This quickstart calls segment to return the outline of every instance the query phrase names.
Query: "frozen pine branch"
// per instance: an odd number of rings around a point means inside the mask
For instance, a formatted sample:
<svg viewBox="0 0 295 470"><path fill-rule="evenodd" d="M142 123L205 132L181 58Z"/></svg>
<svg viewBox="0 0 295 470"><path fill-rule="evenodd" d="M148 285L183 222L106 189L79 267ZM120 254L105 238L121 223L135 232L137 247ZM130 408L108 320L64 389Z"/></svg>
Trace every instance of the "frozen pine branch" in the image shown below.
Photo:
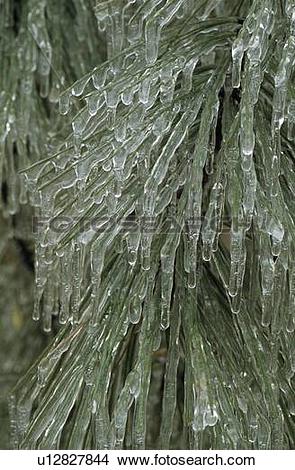
<svg viewBox="0 0 295 470"><path fill-rule="evenodd" d="M1 4L1 167L9 195L2 209L7 216L18 213L20 205L29 204L35 210L35 286L33 319L41 320L44 330L49 333L56 318L61 327L49 346L11 393L10 406L14 447L30 449L89 448L294 449L295 296L294 223L294 120L295 0L107 0L43 0L9 1Z"/></svg>

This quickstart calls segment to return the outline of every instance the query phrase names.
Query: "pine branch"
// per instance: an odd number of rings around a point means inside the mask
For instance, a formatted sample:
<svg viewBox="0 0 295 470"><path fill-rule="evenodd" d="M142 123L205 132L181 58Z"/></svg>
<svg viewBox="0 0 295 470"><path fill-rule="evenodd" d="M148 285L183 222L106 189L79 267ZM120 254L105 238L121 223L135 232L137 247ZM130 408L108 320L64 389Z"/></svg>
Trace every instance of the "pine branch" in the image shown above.
<svg viewBox="0 0 295 470"><path fill-rule="evenodd" d="M294 249L294 98L295 0L245 0L230 2L223 0L113 0L94 2L89 0L49 1L26 0L21 7L13 0L9 1L0 30L8 34L0 40L4 71L1 75L1 155L8 192L6 213L17 214L19 203L34 206L37 225L35 248L35 303L33 318L42 321L44 331L51 332L53 316L62 324L53 342L17 386L11 400L14 445L19 448L101 448L284 449L294 447Z"/></svg>

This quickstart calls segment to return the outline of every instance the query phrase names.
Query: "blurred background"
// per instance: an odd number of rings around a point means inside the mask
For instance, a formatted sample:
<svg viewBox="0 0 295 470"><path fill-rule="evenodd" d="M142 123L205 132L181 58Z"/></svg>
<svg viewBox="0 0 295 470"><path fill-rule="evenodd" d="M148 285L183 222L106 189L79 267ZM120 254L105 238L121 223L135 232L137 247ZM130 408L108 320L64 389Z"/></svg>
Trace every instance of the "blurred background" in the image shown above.
<svg viewBox="0 0 295 470"><path fill-rule="evenodd" d="M0 449L11 449L10 440L8 406L9 393L19 378L36 359L51 337L44 334L39 325L32 320L34 270L33 249L33 243L30 226L31 216L28 210L24 210L16 218L0 214Z"/></svg>

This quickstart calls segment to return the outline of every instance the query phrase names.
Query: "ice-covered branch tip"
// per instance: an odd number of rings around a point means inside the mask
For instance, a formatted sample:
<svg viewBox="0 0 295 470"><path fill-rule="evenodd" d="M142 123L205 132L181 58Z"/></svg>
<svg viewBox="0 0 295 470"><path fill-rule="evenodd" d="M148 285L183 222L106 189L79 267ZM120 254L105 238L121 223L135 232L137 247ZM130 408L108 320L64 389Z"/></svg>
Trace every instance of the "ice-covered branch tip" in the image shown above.
<svg viewBox="0 0 295 470"><path fill-rule="evenodd" d="M52 344L18 387L11 403L16 446L23 448L141 448L154 446L196 448L283 448L294 443L292 389L294 377L295 282L294 259L294 56L294 1L266 0L249 2L162 0L102 1L74 0L67 2L26 0L17 33L9 29L13 44L14 78L1 96L1 157L5 159L4 175L10 186L19 185L23 204L27 194L38 220L46 221L35 234L35 319L42 319L44 330L50 332L55 316L62 326ZM13 192L8 203L10 213L18 211L18 199ZM21 182L16 178L15 157L21 156ZM61 220L71 220L64 230L58 225Z"/></svg>

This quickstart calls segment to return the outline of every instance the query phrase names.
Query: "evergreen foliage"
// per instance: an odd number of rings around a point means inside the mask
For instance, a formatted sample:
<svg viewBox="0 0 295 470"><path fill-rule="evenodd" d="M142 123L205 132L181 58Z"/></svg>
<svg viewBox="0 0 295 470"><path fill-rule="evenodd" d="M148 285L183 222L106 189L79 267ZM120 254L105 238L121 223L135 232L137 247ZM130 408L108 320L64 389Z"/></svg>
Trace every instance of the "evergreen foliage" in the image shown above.
<svg viewBox="0 0 295 470"><path fill-rule="evenodd" d="M295 112L294 64L295 60L295 0L0 0L0 30L0 152L3 187L2 211L5 218L18 218L21 211L34 207L35 266L34 319L40 320L46 333L54 330L53 340L15 387L9 399L13 447L28 449L142 449L146 448L221 449L287 449L295 447L295 403L294 396L295 346L295 215L294 136Z"/></svg>

